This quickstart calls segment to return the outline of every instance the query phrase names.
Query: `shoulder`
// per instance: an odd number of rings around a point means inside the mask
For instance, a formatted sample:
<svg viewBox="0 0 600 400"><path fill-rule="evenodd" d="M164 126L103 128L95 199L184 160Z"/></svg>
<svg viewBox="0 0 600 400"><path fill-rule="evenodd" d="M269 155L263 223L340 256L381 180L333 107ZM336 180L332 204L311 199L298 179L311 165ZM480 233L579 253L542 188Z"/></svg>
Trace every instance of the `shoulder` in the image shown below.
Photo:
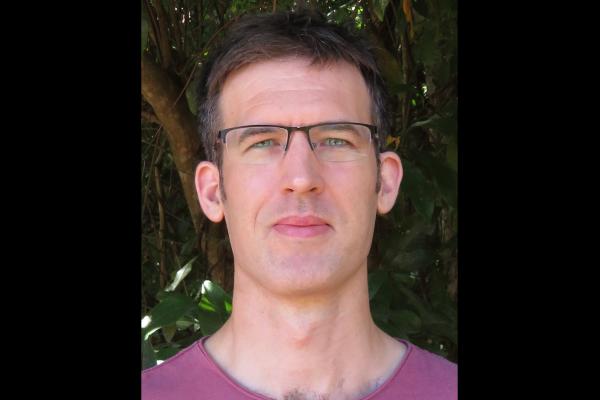
<svg viewBox="0 0 600 400"><path fill-rule="evenodd" d="M411 350L407 356L405 373L410 376L412 381L421 388L428 391L438 399L453 399L457 398L457 365L438 355L432 353L417 346L411 344Z"/></svg>
<svg viewBox="0 0 600 400"><path fill-rule="evenodd" d="M388 389L390 394L399 395L407 399L434 400L453 400L457 399L457 365L439 356L403 340L402 341L407 347L404 359L393 377Z"/></svg>
<svg viewBox="0 0 600 400"><path fill-rule="evenodd" d="M142 399L144 400L185 398L184 392L195 391L202 387L202 381L207 377L206 370L210 367L205 363L199 341L182 350L174 356L160 364L142 371L141 383L142 385Z"/></svg>
<svg viewBox="0 0 600 400"><path fill-rule="evenodd" d="M426 377L428 376L439 379L455 379L457 376L457 365L441 356L428 351L417 346L411 344L410 360L407 360L409 366L420 374Z"/></svg>

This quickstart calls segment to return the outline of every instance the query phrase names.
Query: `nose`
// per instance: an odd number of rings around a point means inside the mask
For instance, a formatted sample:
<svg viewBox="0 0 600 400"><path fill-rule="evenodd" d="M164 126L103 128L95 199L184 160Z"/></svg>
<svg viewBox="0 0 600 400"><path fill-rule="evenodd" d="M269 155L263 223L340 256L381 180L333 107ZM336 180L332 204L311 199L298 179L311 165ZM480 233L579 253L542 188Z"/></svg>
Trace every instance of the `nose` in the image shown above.
<svg viewBox="0 0 600 400"><path fill-rule="evenodd" d="M308 133L297 130L291 132L288 147L281 164L282 174L283 190L286 192L301 194L302 193L320 193L323 188L323 180L320 165L309 143Z"/></svg>

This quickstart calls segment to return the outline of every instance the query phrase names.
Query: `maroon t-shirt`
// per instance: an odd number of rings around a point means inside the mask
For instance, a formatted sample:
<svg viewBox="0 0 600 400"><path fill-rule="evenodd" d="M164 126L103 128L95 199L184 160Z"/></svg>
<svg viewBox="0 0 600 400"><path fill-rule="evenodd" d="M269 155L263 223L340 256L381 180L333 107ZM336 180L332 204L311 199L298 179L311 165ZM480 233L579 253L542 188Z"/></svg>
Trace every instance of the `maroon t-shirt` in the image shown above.
<svg viewBox="0 0 600 400"><path fill-rule="evenodd" d="M217 366L205 350L204 344L208 336L199 340L176 355L157 366L142 371L142 400L224 400L247 400L272 400L267 397L254 393L238 384ZM407 348L404 357L391 377L378 388L361 400L386 400L391 399L414 400L457 400L457 365L439 356L422 349L405 340L399 339Z"/></svg>

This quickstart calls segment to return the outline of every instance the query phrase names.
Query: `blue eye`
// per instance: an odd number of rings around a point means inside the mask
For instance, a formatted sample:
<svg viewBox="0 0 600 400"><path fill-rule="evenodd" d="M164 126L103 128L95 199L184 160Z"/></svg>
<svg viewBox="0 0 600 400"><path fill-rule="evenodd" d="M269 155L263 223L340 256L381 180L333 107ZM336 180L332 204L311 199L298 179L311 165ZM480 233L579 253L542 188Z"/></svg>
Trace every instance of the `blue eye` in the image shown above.
<svg viewBox="0 0 600 400"><path fill-rule="evenodd" d="M324 140L323 144L327 146L335 147L339 147L346 146L349 144L346 140L338 138L328 138Z"/></svg>
<svg viewBox="0 0 600 400"><path fill-rule="evenodd" d="M273 139L267 139L269 140L264 140L254 144L250 147L257 148L263 148L270 147L274 145L274 143Z"/></svg>

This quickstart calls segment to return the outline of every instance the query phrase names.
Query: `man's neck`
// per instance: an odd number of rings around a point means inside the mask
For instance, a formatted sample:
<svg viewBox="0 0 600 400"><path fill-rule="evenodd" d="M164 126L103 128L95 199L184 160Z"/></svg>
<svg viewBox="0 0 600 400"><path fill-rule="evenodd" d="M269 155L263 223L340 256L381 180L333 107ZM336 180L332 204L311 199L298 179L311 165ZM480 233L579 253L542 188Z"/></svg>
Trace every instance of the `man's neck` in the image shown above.
<svg viewBox="0 0 600 400"><path fill-rule="evenodd" d="M233 313L225 325L206 342L207 351L213 358L234 380L251 390L276 399L329 399L359 399L374 390L389 377L402 358L405 349L403 345L383 332L374 324L370 313L366 277L357 276L334 293L306 296L299 298L277 298L244 281L244 291L234 291Z"/></svg>

